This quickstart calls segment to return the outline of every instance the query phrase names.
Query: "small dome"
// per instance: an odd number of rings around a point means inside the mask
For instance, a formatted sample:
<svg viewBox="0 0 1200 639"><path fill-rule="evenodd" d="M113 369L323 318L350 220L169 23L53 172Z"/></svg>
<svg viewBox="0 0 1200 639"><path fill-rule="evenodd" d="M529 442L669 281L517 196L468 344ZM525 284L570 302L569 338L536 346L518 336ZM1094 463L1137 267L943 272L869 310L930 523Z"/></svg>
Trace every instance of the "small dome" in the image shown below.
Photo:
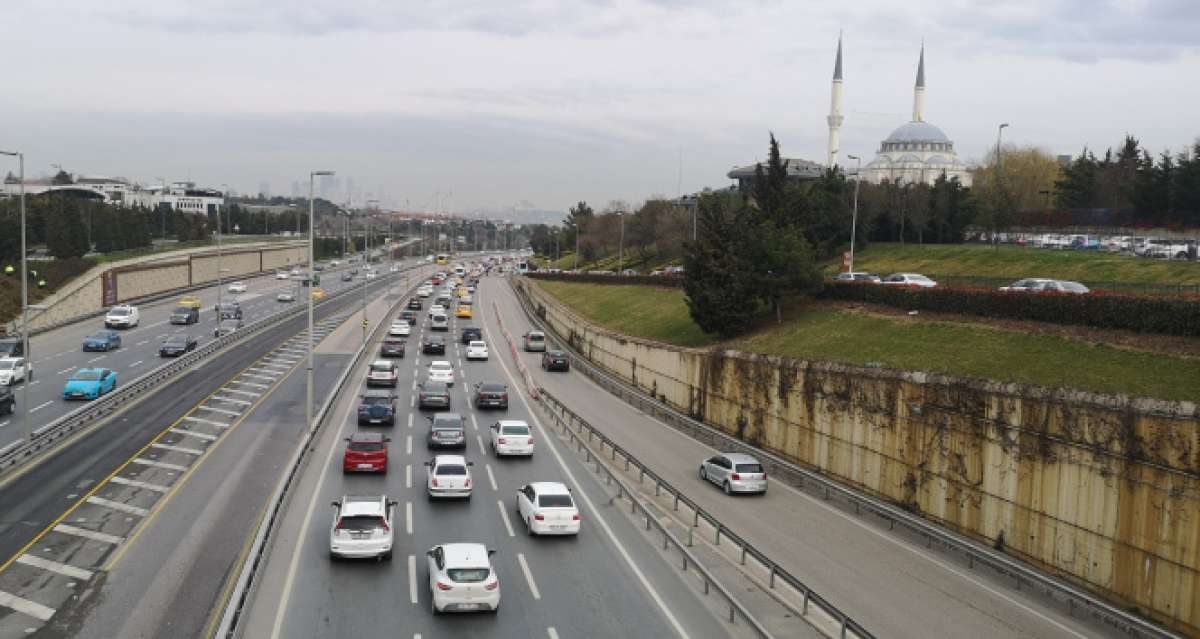
<svg viewBox="0 0 1200 639"><path fill-rule="evenodd" d="M919 142L950 143L949 138L936 126L926 122L909 122L894 130L885 141L885 143L904 143Z"/></svg>

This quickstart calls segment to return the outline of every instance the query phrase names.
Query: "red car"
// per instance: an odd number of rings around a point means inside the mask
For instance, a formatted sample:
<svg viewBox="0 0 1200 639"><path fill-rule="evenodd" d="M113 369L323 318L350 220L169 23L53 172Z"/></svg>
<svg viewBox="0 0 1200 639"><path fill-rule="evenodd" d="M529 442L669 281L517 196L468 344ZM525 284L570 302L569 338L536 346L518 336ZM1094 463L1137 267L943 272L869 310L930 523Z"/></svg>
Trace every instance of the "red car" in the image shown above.
<svg viewBox="0 0 1200 639"><path fill-rule="evenodd" d="M358 432L347 438L348 444L344 453L343 468L343 473L360 472L376 472L386 474L388 463L388 452L387 443L391 441L381 433L371 432Z"/></svg>

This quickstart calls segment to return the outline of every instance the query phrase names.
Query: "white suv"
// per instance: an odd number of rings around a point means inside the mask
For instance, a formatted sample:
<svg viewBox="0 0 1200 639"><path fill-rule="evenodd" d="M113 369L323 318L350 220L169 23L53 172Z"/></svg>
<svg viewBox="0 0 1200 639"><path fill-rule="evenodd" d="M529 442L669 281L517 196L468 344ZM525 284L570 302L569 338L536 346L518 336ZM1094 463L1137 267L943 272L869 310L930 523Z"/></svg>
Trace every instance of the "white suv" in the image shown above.
<svg viewBox="0 0 1200 639"><path fill-rule="evenodd" d="M398 320L393 320L389 327L388 335L392 336L409 336L411 332L411 328L407 320L397 319Z"/></svg>
<svg viewBox="0 0 1200 639"><path fill-rule="evenodd" d="M386 360L378 360L371 363L367 378L367 386L386 386L395 387L398 379L398 373L397 368L394 362Z"/></svg>
<svg viewBox="0 0 1200 639"><path fill-rule="evenodd" d="M138 325L140 321L140 316L137 307L123 304L111 308L106 315L104 320L106 328L132 328Z"/></svg>
<svg viewBox="0 0 1200 639"><path fill-rule="evenodd" d="M393 545L393 514L396 501L389 501L386 496L344 496L341 501L332 502L335 512L330 533L330 557L335 560L341 558L375 558L385 560L391 560Z"/></svg>
<svg viewBox="0 0 1200 639"><path fill-rule="evenodd" d="M472 482L470 470L474 463L467 461L463 455L438 455L432 461L424 462L427 469L427 492L430 499L457 497L470 499L472 494Z"/></svg>
<svg viewBox="0 0 1200 639"><path fill-rule="evenodd" d="M469 543L455 543L436 546L427 552L428 562L428 578L431 597L431 609L434 614L452 611L485 611L495 613L498 609L501 597L498 577L489 558L496 551L487 549L483 544Z"/></svg>
<svg viewBox="0 0 1200 639"><path fill-rule="evenodd" d="M581 517L569 490L564 484L557 482L535 482L526 485L517 491L517 513L531 536L542 534L578 535L581 525Z"/></svg>

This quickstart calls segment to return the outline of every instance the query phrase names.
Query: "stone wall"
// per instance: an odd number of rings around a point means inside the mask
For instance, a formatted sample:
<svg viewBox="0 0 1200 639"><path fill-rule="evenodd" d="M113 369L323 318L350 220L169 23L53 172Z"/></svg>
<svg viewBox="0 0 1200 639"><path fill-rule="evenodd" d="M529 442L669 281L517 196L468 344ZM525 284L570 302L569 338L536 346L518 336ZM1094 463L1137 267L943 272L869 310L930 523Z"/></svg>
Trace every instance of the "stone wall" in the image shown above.
<svg viewBox="0 0 1200 639"><path fill-rule="evenodd" d="M1132 607L1176 630L1200 635L1200 425L1196 403L1106 396L964 378L796 360L730 351L685 349L613 333L579 317L527 279L515 280L550 326L595 363L731 435L887 499L957 531L995 545L1046 570L1071 579L1123 607Z"/></svg>
<svg viewBox="0 0 1200 639"><path fill-rule="evenodd" d="M184 287L189 286L189 261L185 260L177 262L159 263L116 270L118 301L133 300Z"/></svg>

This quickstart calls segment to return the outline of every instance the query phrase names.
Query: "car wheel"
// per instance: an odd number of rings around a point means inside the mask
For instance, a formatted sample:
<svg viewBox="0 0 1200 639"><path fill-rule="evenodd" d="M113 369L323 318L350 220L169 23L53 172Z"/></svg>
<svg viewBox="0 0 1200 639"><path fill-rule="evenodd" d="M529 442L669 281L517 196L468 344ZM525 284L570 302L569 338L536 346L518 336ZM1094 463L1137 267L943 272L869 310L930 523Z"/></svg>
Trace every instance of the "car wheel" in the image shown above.
<svg viewBox="0 0 1200 639"><path fill-rule="evenodd" d="M532 527L532 521L531 517L526 519L527 529L527 534L531 537L537 536L535 532Z"/></svg>
<svg viewBox="0 0 1200 639"><path fill-rule="evenodd" d="M699 470L699 475L702 480L708 481L706 470L702 465Z"/></svg>
<svg viewBox="0 0 1200 639"><path fill-rule="evenodd" d="M728 481L723 482L723 489L726 495L728 495L732 494L731 487Z"/></svg>

